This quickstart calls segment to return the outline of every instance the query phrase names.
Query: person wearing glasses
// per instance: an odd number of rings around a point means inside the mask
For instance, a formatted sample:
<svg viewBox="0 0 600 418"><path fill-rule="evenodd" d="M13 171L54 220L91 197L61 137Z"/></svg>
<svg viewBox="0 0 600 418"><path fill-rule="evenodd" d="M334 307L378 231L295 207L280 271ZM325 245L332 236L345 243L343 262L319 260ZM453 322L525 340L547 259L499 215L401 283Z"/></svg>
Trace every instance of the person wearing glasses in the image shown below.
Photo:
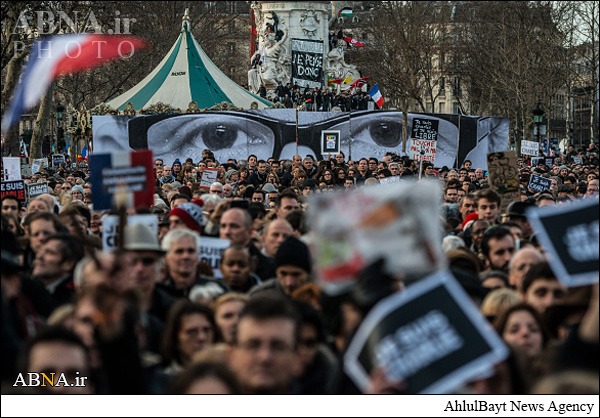
<svg viewBox="0 0 600 418"><path fill-rule="evenodd" d="M296 371L299 358L299 343L298 338L300 323L300 318L296 309L287 299L280 295L270 293L253 296L240 313L233 345L229 353L229 365L240 383L245 394L293 394Z"/></svg>

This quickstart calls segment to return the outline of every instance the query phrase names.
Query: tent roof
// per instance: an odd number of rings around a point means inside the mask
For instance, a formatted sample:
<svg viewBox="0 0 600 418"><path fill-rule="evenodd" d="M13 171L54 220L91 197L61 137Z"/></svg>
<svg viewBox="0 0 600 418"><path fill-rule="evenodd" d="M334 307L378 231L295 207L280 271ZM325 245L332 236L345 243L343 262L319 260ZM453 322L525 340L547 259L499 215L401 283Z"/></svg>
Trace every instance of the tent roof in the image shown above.
<svg viewBox="0 0 600 418"><path fill-rule="evenodd" d="M190 32L188 9L183 19L181 32L174 45L156 68L133 88L108 102L107 105L120 110L124 110L127 103L131 101L136 111L159 102L184 110L188 108L190 102L195 101L200 109L207 108L226 101L241 109L250 109L252 102L256 102L259 109L269 107L272 103L246 90L225 75L209 58Z"/></svg>

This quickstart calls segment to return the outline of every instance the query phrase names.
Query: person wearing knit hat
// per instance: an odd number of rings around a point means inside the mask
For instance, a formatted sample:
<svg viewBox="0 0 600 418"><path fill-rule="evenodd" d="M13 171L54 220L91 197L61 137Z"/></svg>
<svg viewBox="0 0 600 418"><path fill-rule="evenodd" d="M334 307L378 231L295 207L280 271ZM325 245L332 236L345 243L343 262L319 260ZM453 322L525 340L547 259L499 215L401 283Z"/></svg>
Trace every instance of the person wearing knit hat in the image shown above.
<svg viewBox="0 0 600 418"><path fill-rule="evenodd" d="M295 290L310 281L312 266L311 256L308 248L306 244L297 238L290 236L280 245L274 258L276 277L258 285L251 289L249 293L252 296L256 294L268 291L282 293L290 297Z"/></svg>
<svg viewBox="0 0 600 418"><path fill-rule="evenodd" d="M179 205L175 207L169 212L168 217L170 225L170 230L183 227L193 230L201 234L203 233L203 228L204 220L202 211L202 207L195 203L188 202Z"/></svg>
<svg viewBox="0 0 600 418"><path fill-rule="evenodd" d="M84 196L84 192L83 187L79 185L76 185L72 187L71 192L72 200L79 200L83 201Z"/></svg>

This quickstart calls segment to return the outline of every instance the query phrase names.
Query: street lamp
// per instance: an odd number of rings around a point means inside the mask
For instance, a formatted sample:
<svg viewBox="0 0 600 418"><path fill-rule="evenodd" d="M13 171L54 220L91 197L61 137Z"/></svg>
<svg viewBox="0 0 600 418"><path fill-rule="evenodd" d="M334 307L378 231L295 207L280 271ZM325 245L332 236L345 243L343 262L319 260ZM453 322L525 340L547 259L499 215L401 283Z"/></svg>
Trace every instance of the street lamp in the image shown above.
<svg viewBox="0 0 600 418"><path fill-rule="evenodd" d="M535 133L537 137L538 147L541 145L541 127L545 113L543 109L541 109L541 104L542 103L538 102L536 108L532 110L532 112L534 120L535 130L534 134Z"/></svg>

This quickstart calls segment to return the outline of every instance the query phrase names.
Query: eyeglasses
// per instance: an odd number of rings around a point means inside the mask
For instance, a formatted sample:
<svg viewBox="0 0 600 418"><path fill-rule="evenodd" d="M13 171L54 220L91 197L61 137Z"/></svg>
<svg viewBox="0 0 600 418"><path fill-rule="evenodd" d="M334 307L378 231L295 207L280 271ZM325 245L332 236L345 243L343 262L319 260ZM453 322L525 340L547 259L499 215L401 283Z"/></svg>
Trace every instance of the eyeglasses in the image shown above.
<svg viewBox="0 0 600 418"><path fill-rule="evenodd" d="M72 188L70 187L61 187L62 190L69 190Z"/></svg>

